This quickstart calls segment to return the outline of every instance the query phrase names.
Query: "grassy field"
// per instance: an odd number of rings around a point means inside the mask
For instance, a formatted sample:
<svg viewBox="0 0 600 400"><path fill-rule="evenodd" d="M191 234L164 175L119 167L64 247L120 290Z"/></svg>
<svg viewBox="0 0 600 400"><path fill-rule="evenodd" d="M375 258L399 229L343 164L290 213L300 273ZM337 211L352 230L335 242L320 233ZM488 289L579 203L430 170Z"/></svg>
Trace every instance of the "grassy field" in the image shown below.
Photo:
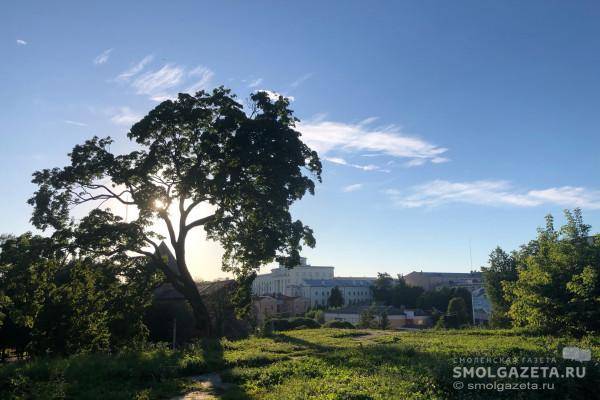
<svg viewBox="0 0 600 400"><path fill-rule="evenodd" d="M201 385L189 377L209 372L217 372L226 384L211 391L214 396L226 399L436 399L470 398L577 399L600 398L600 367L595 361L584 363L562 361L561 350L566 344L592 349L594 361L600 357L600 337L578 339L531 336L511 331L492 331L480 330L404 332L325 329L313 329L276 333L268 338L254 338L238 341L207 342L175 352L159 347L142 351L123 352L115 355L79 355L64 359L52 359L0 366L0 399L167 399L175 395L201 389ZM505 379L501 382L554 383L554 390L458 390L454 388L453 367L491 364L471 364L460 357L527 357L526 362L519 361L518 366L539 366L540 357L546 361L543 365L558 366L586 366L585 378L554 379ZM485 383L493 380L471 378L471 382ZM466 379L460 379L465 385L469 383Z"/></svg>

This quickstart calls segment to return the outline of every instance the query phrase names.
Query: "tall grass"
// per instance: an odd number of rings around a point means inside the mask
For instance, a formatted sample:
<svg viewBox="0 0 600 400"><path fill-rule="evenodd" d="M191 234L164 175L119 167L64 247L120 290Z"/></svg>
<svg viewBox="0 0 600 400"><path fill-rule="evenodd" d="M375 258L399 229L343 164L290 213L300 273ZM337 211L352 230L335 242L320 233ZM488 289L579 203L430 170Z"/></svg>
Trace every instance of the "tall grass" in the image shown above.
<svg viewBox="0 0 600 400"><path fill-rule="evenodd" d="M482 398L563 399L598 398L596 387L600 380L598 364L587 362L588 373L584 379L555 380L556 387L553 391L537 392L466 392L453 389L452 369L458 357L488 356L515 357L555 357L560 366L569 364L560 358L561 348L568 344L592 349L595 361L600 357L600 340L596 335L577 339L566 337L532 336L523 332L507 330L498 331L480 330L400 332L385 331L328 329L323 328L282 332L263 338L253 338L237 341L207 341L175 351L159 346L142 350L131 350L112 355L84 354L62 359L43 359L0 366L0 399L162 399L199 387L188 377L215 370L232 386L220 394L224 399L425 399Z"/></svg>

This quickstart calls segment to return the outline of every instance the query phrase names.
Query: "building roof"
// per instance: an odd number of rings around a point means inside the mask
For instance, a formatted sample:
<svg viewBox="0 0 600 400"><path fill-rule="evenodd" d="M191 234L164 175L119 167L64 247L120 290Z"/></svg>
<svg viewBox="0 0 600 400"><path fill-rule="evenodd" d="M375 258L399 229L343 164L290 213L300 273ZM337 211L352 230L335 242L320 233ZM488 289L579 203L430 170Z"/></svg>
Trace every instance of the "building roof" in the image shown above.
<svg viewBox="0 0 600 400"><path fill-rule="evenodd" d="M468 272L464 273L446 272L428 272L418 271L414 271L404 276L409 276L415 274L423 275L431 277L435 277L458 278L466 278L481 277L481 272Z"/></svg>
<svg viewBox="0 0 600 400"><path fill-rule="evenodd" d="M379 305L379 306L353 305L345 307L338 309L334 309L325 311L325 313L342 314L360 314L367 309L371 308L375 314L381 314L384 310L388 316L395 315L406 315L406 311L413 311L415 316L422 316L426 314L423 311L418 309L414 310L403 310L396 307Z"/></svg>
<svg viewBox="0 0 600 400"><path fill-rule="evenodd" d="M158 252L160 256L164 258L165 257L167 258L166 263L169 268L174 274L178 276L180 275L177 267L177 263L175 258L171 251L164 241L163 241L159 244L158 248Z"/></svg>
<svg viewBox="0 0 600 400"><path fill-rule="evenodd" d="M232 287L235 283L235 281L231 279L226 280L207 282L196 282L196 285L201 296L208 296L222 289ZM183 300L186 298L181 293L174 288L171 284L167 282L161 285L155 289L153 295L156 300L165 301Z"/></svg>
<svg viewBox="0 0 600 400"><path fill-rule="evenodd" d="M318 287L370 287L373 281L369 278L335 278L331 279L304 279L305 286Z"/></svg>

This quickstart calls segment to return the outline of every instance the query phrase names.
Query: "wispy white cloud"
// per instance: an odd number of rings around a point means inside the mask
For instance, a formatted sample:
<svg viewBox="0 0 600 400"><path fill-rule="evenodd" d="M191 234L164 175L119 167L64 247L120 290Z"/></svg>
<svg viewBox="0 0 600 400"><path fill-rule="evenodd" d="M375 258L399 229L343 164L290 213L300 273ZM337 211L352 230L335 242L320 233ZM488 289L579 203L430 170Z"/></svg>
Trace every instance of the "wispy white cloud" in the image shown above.
<svg viewBox="0 0 600 400"><path fill-rule="evenodd" d="M361 183L356 183L358 184L353 184L346 186L341 190L344 192L352 192L357 191L363 188L363 184Z"/></svg>
<svg viewBox="0 0 600 400"><path fill-rule="evenodd" d="M21 39L17 39L16 42L19 45L26 45L29 43L26 41Z"/></svg>
<svg viewBox="0 0 600 400"><path fill-rule="evenodd" d="M133 77L142 71L148 63L149 64L153 59L155 57L152 55L147 55L141 60L137 63L125 71L120 74L117 78L117 80L126 81Z"/></svg>
<svg viewBox="0 0 600 400"><path fill-rule="evenodd" d="M452 203L461 203L477 205L496 206L534 207L546 204L567 207L578 207L590 209L600 209L600 191L570 186L554 187L541 190L516 190L510 182L501 180L483 180L467 182L453 182L442 180L435 180L423 184L414 186L405 191L390 189L385 191L395 205L408 208L425 207L435 207Z"/></svg>
<svg viewBox="0 0 600 400"><path fill-rule="evenodd" d="M367 125L371 124L375 122L380 118L376 117L368 117L359 122L358 126L359 125L364 126L362 125Z"/></svg>
<svg viewBox="0 0 600 400"><path fill-rule="evenodd" d="M95 65L99 65L104 64L107 62L113 49L111 48L106 50L105 50L100 54L94 58L93 62Z"/></svg>
<svg viewBox="0 0 600 400"><path fill-rule="evenodd" d="M345 159L338 157L323 157L323 159L330 162L335 164L347 166L363 170L364 171L372 171L391 172L386 169L382 169L376 165L371 164L365 165L355 164L347 162Z"/></svg>
<svg viewBox="0 0 600 400"><path fill-rule="evenodd" d="M291 83L290 85L292 88L296 88L306 81L306 80L310 79L313 75L312 73L306 73L308 74L303 75Z"/></svg>
<svg viewBox="0 0 600 400"><path fill-rule="evenodd" d="M262 84L263 80L263 78L258 78L249 82L248 86L249 88L253 88L257 87Z"/></svg>
<svg viewBox="0 0 600 400"><path fill-rule="evenodd" d="M161 93L178 85L183 81L185 70L183 68L173 64L167 64L157 70L151 71L142 74L133 81L132 85L136 90L138 94L142 94L154 96L160 95Z"/></svg>
<svg viewBox="0 0 600 400"><path fill-rule="evenodd" d="M113 111L110 119L113 124L125 126L130 126L139 121L142 117L141 115L133 111L128 107L122 107Z"/></svg>
<svg viewBox="0 0 600 400"><path fill-rule="evenodd" d="M71 125L83 127L87 126L87 124L85 123L80 122L71 120L64 120L65 123Z"/></svg>
<svg viewBox="0 0 600 400"><path fill-rule="evenodd" d="M397 126L373 127L369 126L375 119L369 118L356 124L337 122L320 119L299 123L298 128L302 134L303 140L322 155L337 151L356 152L354 151L368 152L369 156L382 155L408 159L407 163L411 166L421 165L427 163L439 163L449 161L444 155L447 151L446 148L437 146L422 139L404 134Z"/></svg>
<svg viewBox="0 0 600 400"><path fill-rule="evenodd" d="M195 82L185 90L189 93L194 93L201 90L208 88L214 76L214 72L210 69L203 66L199 66L189 71L188 76L194 78Z"/></svg>
<svg viewBox="0 0 600 400"><path fill-rule="evenodd" d="M564 187L549 188L541 190L532 190L527 193L532 198L544 203L551 203L559 205L592 209L600 209L600 190L591 190L581 187L562 186Z"/></svg>
<svg viewBox="0 0 600 400"><path fill-rule="evenodd" d="M208 89L215 74L211 69L201 65L191 69L184 66L171 63L166 64L156 69L145 70L147 65L152 62L153 56L149 55L118 76L116 81L128 82L137 94L148 96L151 100L158 101L162 101L170 99L175 99L178 91L193 93L203 89Z"/></svg>
<svg viewBox="0 0 600 400"><path fill-rule="evenodd" d="M255 92L263 92L267 94L270 100L274 102L278 100L280 96L285 98L289 100L291 102L295 100L294 96L289 96L273 91L264 89L260 89Z"/></svg>

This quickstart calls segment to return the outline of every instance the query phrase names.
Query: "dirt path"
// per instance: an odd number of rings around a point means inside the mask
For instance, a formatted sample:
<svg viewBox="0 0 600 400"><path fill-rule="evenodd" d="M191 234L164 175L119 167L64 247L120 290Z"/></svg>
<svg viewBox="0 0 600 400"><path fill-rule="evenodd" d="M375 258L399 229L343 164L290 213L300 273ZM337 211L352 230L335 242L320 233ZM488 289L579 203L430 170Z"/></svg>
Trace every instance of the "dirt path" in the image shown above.
<svg viewBox="0 0 600 400"><path fill-rule="evenodd" d="M225 383L223 383L219 373L209 373L191 377L191 379L200 389L186 393L186 394L174 397L168 400L204 400L219 399L221 394L228 390L232 385Z"/></svg>

